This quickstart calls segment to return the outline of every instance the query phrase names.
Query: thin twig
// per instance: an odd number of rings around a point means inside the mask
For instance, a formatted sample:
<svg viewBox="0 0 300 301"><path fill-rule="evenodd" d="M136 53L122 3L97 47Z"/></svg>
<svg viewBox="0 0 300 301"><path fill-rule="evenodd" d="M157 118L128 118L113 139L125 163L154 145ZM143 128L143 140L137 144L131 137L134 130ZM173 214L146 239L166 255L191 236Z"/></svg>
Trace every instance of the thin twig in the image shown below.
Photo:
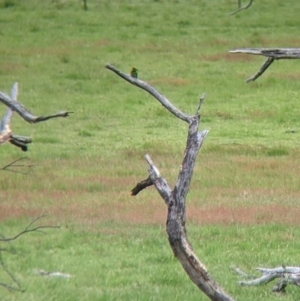
<svg viewBox="0 0 300 301"><path fill-rule="evenodd" d="M198 106L196 112L196 114L199 114L201 108L205 98L205 94L204 92L200 98Z"/></svg>
<svg viewBox="0 0 300 301"><path fill-rule="evenodd" d="M64 111L58 112L58 113L45 116L36 116L34 115L28 110L19 102L12 98L6 94L0 91L0 102L4 103L6 106L10 108L17 113L26 121L30 123L36 123L48 120L48 119L60 117L68 117L68 115L74 112Z"/></svg>
<svg viewBox="0 0 300 301"><path fill-rule="evenodd" d="M25 229L14 236L13 237L5 238L0 238L0 242L8 242L16 239L22 235L26 233L33 232L40 232L44 233L43 232L38 230L42 229L53 228L60 228L60 226L40 226L30 229L30 228L34 223L40 219L45 217L46 215L47 214L42 214L44 215L39 216L29 223L29 224Z"/></svg>
<svg viewBox="0 0 300 301"><path fill-rule="evenodd" d="M2 286L9 290L20 291L20 292L24 292L24 290L22 289L20 284L14 276L10 272L6 267L2 259L1 252L0 254L0 265L1 265L3 269L6 273L18 287L14 287L10 285L4 283L0 283L0 286Z"/></svg>
<svg viewBox="0 0 300 301"><path fill-rule="evenodd" d="M6 238L2 235L1 234L0 242L8 243L8 245L11 241L15 240L25 233L34 232L41 232L40 229L51 228L59 228L59 226L38 226L34 228L30 228L33 224L42 218L43 218L47 215L46 214L42 214L31 221L27 227L16 235L12 237ZM0 265L5 272L10 278L17 286L12 286L6 283L4 283L0 282L0 286L1 286L9 290L24 292L24 290L22 289L20 284L10 271L7 269L3 261L2 256L2 252L9 252L14 254L17 252L12 252L5 248L0 248Z"/></svg>
<svg viewBox="0 0 300 301"><path fill-rule="evenodd" d="M21 174L25 174L25 175L29 173L34 170L32 168L36 166L37 165L28 165L14 164L22 160L25 160L29 158L27 157L22 157L8 164L0 169L1 170L17 173ZM11 169L8 168L28 168L28 170L24 172Z"/></svg>
<svg viewBox="0 0 300 301"><path fill-rule="evenodd" d="M248 9L252 4L253 0L250 0L248 4L243 7L241 7L241 0L238 0L238 9L231 13L229 14L232 15L236 14L242 10Z"/></svg>

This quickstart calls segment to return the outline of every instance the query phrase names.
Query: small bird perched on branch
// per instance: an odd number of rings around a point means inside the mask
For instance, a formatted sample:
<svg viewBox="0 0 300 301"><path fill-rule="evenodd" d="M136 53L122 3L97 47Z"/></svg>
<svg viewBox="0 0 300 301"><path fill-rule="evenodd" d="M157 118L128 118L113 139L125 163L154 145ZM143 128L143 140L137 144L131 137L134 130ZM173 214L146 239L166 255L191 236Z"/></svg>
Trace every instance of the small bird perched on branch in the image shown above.
<svg viewBox="0 0 300 301"><path fill-rule="evenodd" d="M130 73L131 75L131 77L136 78L138 78L138 73L137 72L138 70L134 67L133 67Z"/></svg>

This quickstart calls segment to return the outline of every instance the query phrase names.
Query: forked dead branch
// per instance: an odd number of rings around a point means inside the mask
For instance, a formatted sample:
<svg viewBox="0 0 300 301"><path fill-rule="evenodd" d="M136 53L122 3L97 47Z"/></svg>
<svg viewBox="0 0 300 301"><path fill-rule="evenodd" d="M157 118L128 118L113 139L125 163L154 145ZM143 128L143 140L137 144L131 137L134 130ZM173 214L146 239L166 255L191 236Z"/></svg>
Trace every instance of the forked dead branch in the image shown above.
<svg viewBox="0 0 300 301"><path fill-rule="evenodd" d="M152 182L158 192L165 202L168 208L168 213L166 226L169 242L174 254L179 261L190 278L204 294L214 301L234 301L216 282L211 276L204 264L198 258L188 240L185 226L186 220L186 198L190 184L197 154L208 132L208 130L198 131L200 120L200 116L199 112L204 98L204 94L200 99L199 104L194 115L190 116L177 109L170 101L146 82L123 73L113 66L107 63L106 68L112 71L125 80L134 85L146 91L159 101L169 112L178 118L188 123L189 127L186 147L182 164L179 173L175 187L171 189L167 182L160 174L158 169L152 161L149 155L144 156L149 164L148 172L150 177L144 181L148 184ZM143 189L142 185L140 191Z"/></svg>
<svg viewBox="0 0 300 301"><path fill-rule="evenodd" d="M248 82L254 81L264 73L267 69L274 61L274 60L287 59L300 59L300 48L243 48L241 49L237 49L229 51L231 53L239 53L257 55L261 55L267 57L267 59L256 73L245 81Z"/></svg>
<svg viewBox="0 0 300 301"><path fill-rule="evenodd" d="M7 171L15 173L27 175L33 171L33 167L37 166L36 165L30 164L19 164L21 160L26 160L29 158L25 157L23 157L13 161L1 168L0 169L0 170Z"/></svg>

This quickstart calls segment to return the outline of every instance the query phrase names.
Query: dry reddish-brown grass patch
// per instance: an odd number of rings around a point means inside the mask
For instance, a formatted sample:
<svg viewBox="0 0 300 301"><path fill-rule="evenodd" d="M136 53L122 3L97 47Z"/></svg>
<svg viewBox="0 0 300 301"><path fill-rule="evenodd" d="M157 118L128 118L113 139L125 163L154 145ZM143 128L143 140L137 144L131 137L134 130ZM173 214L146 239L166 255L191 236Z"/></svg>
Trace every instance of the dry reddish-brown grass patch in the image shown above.
<svg viewBox="0 0 300 301"><path fill-rule="evenodd" d="M273 73L272 76L276 78L288 80L288 79L293 80L299 80L300 78L300 73L295 72L291 73L287 73L285 72L283 73Z"/></svg>
<svg viewBox="0 0 300 301"><path fill-rule="evenodd" d="M246 206L240 206L232 207L223 205L207 206L202 207L193 205L187 207L187 221L196 224L230 224L234 223L250 225L255 224L265 224L272 223L300 225L300 207L296 207L276 204L272 205ZM151 201L148 203L128 203L118 204L114 203L91 208L88 206L83 206L71 205L66 208L54 207L50 208L50 213L63 219L66 215L70 217L73 222L78 222L82 224L95 224L107 221L122 222L133 224L164 225L166 221L167 209L163 202Z"/></svg>
<svg viewBox="0 0 300 301"><path fill-rule="evenodd" d="M27 199L18 200L13 204L1 204L0 209L0 220L11 218L29 217L33 218L46 212L54 220L62 224L68 221L83 225L91 226L104 222L123 222L131 224L156 225L164 225L166 221L167 209L163 201L159 197L142 202L140 197L130 197L127 192L122 195L117 195L115 200L108 202L99 202L97 198L91 197L87 194L81 196L75 200L70 199L70 195L65 195L55 200L50 204L39 207L37 201L31 201ZM252 205L239 205L233 206L221 204L209 205L198 205L193 203L187 205L187 221L191 223L203 225L206 224L245 224L245 225L274 223L300 225L300 206L295 206L280 204ZM124 199L124 201L116 201L116 200Z"/></svg>
<svg viewBox="0 0 300 301"><path fill-rule="evenodd" d="M157 79L148 81L150 82L148 83L152 85L159 84L169 84L177 86L180 86L188 84L190 81L188 79L176 78L159 78Z"/></svg>
<svg viewBox="0 0 300 301"><path fill-rule="evenodd" d="M109 44L111 42L108 40L102 39L104 40L99 40L94 42L94 45L97 46L105 46Z"/></svg>
<svg viewBox="0 0 300 301"><path fill-rule="evenodd" d="M16 63L7 62L6 64L5 62L1 64L1 68L4 72L8 72L15 71L21 68L21 65L20 65Z"/></svg>
<svg viewBox="0 0 300 301"><path fill-rule="evenodd" d="M218 53L209 55L204 55L202 56L204 60L212 62L223 60L223 61L236 62L246 62L255 60L256 58L253 56L245 54L235 53L234 54L226 52L222 52Z"/></svg>
<svg viewBox="0 0 300 301"><path fill-rule="evenodd" d="M272 205L244 206L231 207L221 206L197 207L193 206L187 207L187 216L189 221L199 224L230 224L234 223L250 225L255 224L262 224L275 223L284 224L299 225L300 221L299 217L300 211L300 206L296 207L276 204Z"/></svg>

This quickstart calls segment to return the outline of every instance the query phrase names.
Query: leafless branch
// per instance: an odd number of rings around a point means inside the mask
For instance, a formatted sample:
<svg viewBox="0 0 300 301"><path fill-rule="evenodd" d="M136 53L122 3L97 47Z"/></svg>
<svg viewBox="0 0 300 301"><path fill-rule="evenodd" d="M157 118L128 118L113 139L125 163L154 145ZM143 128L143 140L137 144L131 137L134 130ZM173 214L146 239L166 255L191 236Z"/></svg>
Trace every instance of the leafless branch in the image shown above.
<svg viewBox="0 0 300 301"><path fill-rule="evenodd" d="M45 116L36 116L34 115L28 110L19 102L6 94L2 92L0 92L0 102L1 102L11 109L16 112L26 121L30 123L36 123L48 120L49 119L59 117L68 117L72 112L65 111L59 112L58 113ZM17 91L18 87L17 83L13 84L16 86Z"/></svg>
<svg viewBox="0 0 300 301"><path fill-rule="evenodd" d="M20 283L17 280L12 274L6 267L4 263L0 251L0 265L5 272L10 278L17 286L12 286L5 283L0 282L0 286L1 286L7 289L7 290L11 290L15 291L24 292L24 291L21 287Z"/></svg>
<svg viewBox="0 0 300 301"><path fill-rule="evenodd" d="M213 301L234 301L215 281L210 275L204 264L199 260L194 252L192 247L187 238L185 224L185 212L186 198L189 188L193 172L197 154L208 132L206 129L198 133L200 118L199 111L204 99L204 94L200 99L195 115L189 116L178 109L167 100L164 96L142 80L132 77L121 72L116 68L108 64L105 66L130 83L146 91L159 101L170 113L189 124L187 142L183 160L174 189L172 190L165 179L161 177L159 170L153 163L149 155L144 156L149 165L148 170L149 176L151 180L144 180L148 183L152 182L156 189L163 199L168 207L167 230L169 242L174 254L181 264L187 274L197 287Z"/></svg>
<svg viewBox="0 0 300 301"><path fill-rule="evenodd" d="M133 85L134 85L146 91L147 92L155 98L168 110L174 115L180 119L184 121L189 123L190 121L190 117L175 107L169 100L147 83L139 79L132 77L128 74L126 74L120 71L115 67L113 65L107 64L105 67L110 70L114 72L119 76Z"/></svg>
<svg viewBox="0 0 300 301"><path fill-rule="evenodd" d="M236 14L242 10L248 9L252 4L253 2L253 0L250 0L248 4L242 7L241 4L241 0L238 0L238 9L231 13L229 14L232 15Z"/></svg>
<svg viewBox="0 0 300 301"><path fill-rule="evenodd" d="M247 83L255 80L264 73L267 69L274 61L274 60L287 59L300 59L300 48L245 48L243 49L237 49L229 51L231 53L239 53L257 55L261 55L267 57L267 59L257 72L252 76L246 80Z"/></svg>
<svg viewBox="0 0 300 301"><path fill-rule="evenodd" d="M2 234L0 239L0 243L9 243L17 239L21 236L26 233L33 232L42 232L41 229L55 228L59 228L59 226L51 226L47 225L39 226L32 228L32 225L47 215L43 214L33 219L25 229L14 236L12 237L5 238ZM12 253L8 248L0 248L0 265L4 271L15 284L15 286L10 285L6 283L0 282L0 286L1 286L9 290L19 291L22 292L24 291L21 287L20 283L17 280L5 265L2 258L2 254L3 252L7 252Z"/></svg>
<svg viewBox="0 0 300 301"><path fill-rule="evenodd" d="M256 277L249 275L240 269L234 266L229 267L234 271L235 271L235 273L244 278L252 278L252 279Z"/></svg>
<svg viewBox="0 0 300 301"><path fill-rule="evenodd" d="M31 169L37 165L31 165L15 164L16 163L22 160L26 160L29 158L25 157L22 157L12 162L5 166L0 169L1 170L7 171L15 173L23 174L25 175L29 173L34 169ZM22 171L15 170L12 168L27 168L27 171L22 172Z"/></svg>
<svg viewBox="0 0 300 301"><path fill-rule="evenodd" d="M256 73L252 76L246 80L246 83L248 83L252 81L254 81L265 72L268 67L273 63L274 59L274 58L269 57L261 67L258 71L257 73Z"/></svg>
<svg viewBox="0 0 300 301"><path fill-rule="evenodd" d="M132 196L136 196L140 191L152 185L153 185L153 183L150 177L148 177L148 178L136 184L136 186L131 190L131 194Z"/></svg>
<svg viewBox="0 0 300 301"><path fill-rule="evenodd" d="M56 228L60 228L60 226L48 226L50 225L44 226L38 226L34 228L30 228L31 226L39 220L47 216L45 215L47 214L42 214L44 215L39 216L30 222L28 226L22 231L15 235L15 236L7 238L0 238L0 242L8 242L16 239L22 235L26 233L33 232L44 232L39 230L43 229Z"/></svg>

